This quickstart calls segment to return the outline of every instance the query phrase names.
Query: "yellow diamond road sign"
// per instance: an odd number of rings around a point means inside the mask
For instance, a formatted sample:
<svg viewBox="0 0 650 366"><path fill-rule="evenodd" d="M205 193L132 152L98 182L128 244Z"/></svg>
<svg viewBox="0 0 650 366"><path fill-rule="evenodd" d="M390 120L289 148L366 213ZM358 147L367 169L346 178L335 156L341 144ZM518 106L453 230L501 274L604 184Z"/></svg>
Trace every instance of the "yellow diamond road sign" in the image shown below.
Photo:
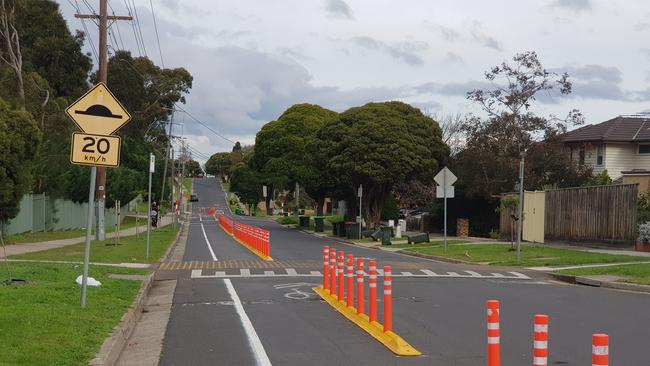
<svg viewBox="0 0 650 366"><path fill-rule="evenodd" d="M130 120L131 116L105 85L104 83L99 83L87 92L65 110L68 115L82 131L90 134L103 135L110 135L116 131Z"/></svg>

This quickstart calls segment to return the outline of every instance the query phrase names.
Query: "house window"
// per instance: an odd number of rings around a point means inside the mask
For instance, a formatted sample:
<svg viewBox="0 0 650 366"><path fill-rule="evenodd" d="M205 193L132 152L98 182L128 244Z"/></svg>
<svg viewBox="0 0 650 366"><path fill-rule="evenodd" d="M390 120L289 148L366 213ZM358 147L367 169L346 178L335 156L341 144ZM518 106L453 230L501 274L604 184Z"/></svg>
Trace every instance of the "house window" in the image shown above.
<svg viewBox="0 0 650 366"><path fill-rule="evenodd" d="M583 146L581 146L579 152L579 164L584 165L585 163L585 147Z"/></svg>
<svg viewBox="0 0 650 366"><path fill-rule="evenodd" d="M603 165L604 157L604 144L603 146L602 144L597 146L597 155L596 164L597 166L601 166Z"/></svg>
<svg viewBox="0 0 650 366"><path fill-rule="evenodd" d="M650 154L650 144L640 144L639 146L638 153L641 154Z"/></svg>

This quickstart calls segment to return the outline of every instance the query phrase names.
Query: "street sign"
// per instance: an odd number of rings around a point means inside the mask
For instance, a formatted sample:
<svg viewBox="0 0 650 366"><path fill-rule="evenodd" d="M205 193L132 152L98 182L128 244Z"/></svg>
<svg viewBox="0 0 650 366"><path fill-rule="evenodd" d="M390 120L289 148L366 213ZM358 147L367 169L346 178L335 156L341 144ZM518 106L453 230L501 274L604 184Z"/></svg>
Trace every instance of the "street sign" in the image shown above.
<svg viewBox="0 0 650 366"><path fill-rule="evenodd" d="M150 160L149 171L150 173L154 173L155 171L155 156L154 154L150 154Z"/></svg>
<svg viewBox="0 0 650 366"><path fill-rule="evenodd" d="M454 195L455 191L454 186L449 186L445 187L441 186L437 186L436 189L436 197L439 198L454 198Z"/></svg>
<svg viewBox="0 0 650 366"><path fill-rule="evenodd" d="M131 116L106 86L104 83L99 83L92 88L66 109L67 114L83 132L90 134L103 135L111 135L130 120Z"/></svg>
<svg viewBox="0 0 650 366"><path fill-rule="evenodd" d="M439 185L443 186L445 185L450 186L454 184L457 180L457 177L446 167L445 167L434 177L434 181L438 183ZM446 173L446 178L445 176Z"/></svg>
<svg viewBox="0 0 650 366"><path fill-rule="evenodd" d="M71 155L70 159L73 164L86 165L94 165L98 166L115 167L119 166L120 156L121 140L119 136L106 136L74 132L72 138L72 142Z"/></svg>
<svg viewBox="0 0 650 366"><path fill-rule="evenodd" d="M267 186L265 185L263 185L263 197L266 198L267 196Z"/></svg>

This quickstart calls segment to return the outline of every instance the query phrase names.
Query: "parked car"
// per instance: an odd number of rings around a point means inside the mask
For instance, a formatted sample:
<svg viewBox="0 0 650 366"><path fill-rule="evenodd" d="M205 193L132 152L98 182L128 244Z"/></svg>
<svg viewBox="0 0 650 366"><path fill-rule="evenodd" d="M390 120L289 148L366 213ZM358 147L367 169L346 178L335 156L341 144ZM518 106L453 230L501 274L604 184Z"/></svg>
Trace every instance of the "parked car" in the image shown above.
<svg viewBox="0 0 650 366"><path fill-rule="evenodd" d="M190 196L190 202L198 202L198 195L195 193L191 193Z"/></svg>
<svg viewBox="0 0 650 366"><path fill-rule="evenodd" d="M424 210L417 208L412 208L410 209L400 209L399 217L400 219L404 219L408 217L412 217L422 215L424 212Z"/></svg>

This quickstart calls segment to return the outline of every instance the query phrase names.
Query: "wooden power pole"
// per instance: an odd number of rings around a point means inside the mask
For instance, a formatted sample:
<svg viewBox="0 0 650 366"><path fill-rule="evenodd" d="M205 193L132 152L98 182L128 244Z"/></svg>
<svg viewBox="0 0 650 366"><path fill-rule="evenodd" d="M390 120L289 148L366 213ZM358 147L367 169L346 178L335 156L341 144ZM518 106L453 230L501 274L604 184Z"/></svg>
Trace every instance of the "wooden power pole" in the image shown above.
<svg viewBox="0 0 650 366"><path fill-rule="evenodd" d="M75 14L75 18L86 19L94 19L98 20L99 30L99 81L107 85L107 78L108 72L107 68L108 58L107 53L108 21L125 20L132 20L131 16L109 16L107 13L108 0L99 0L99 14ZM96 223L96 240L105 240L105 228L104 217L106 190L106 167L97 167L95 191L95 198L97 201L97 208L95 217Z"/></svg>

